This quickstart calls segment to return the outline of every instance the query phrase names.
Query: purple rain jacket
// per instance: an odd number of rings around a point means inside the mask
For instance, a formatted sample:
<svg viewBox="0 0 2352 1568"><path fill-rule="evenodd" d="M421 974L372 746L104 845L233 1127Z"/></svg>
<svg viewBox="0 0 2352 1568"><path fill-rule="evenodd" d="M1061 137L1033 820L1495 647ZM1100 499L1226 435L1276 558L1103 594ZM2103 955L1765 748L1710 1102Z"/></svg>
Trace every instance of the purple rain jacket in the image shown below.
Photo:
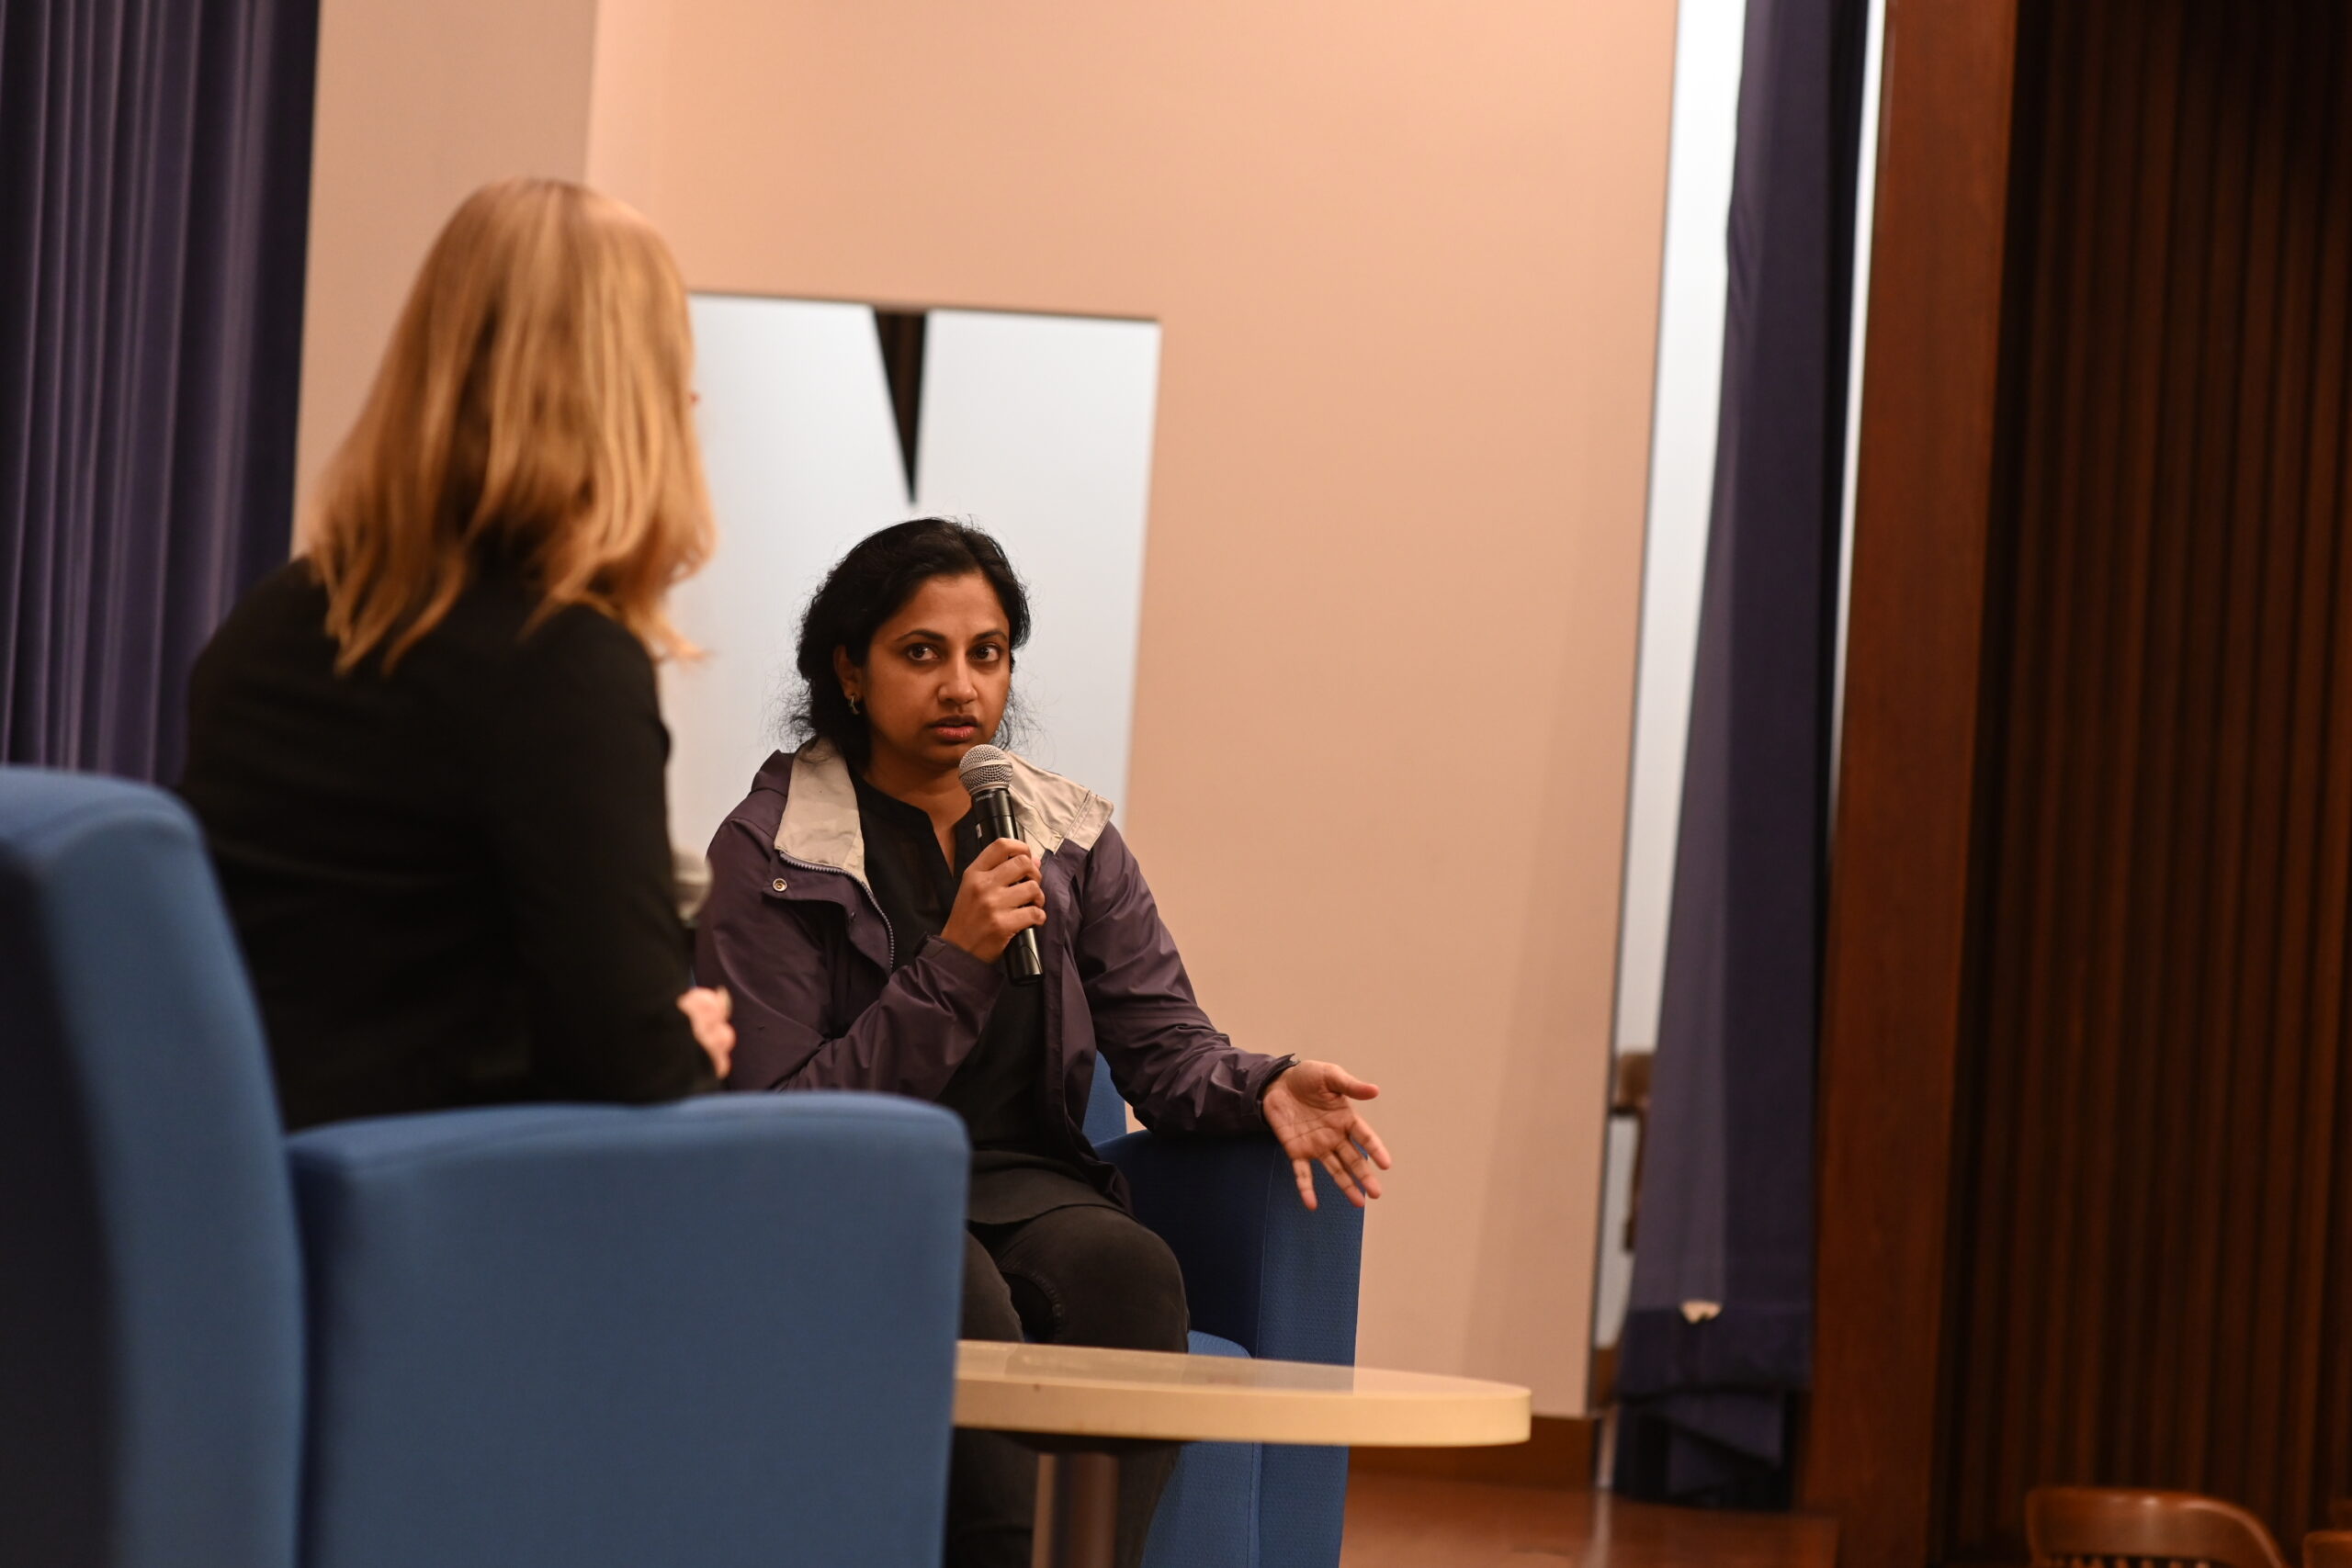
<svg viewBox="0 0 2352 1568"><path fill-rule="evenodd" d="M933 936L910 964L893 968L894 938L865 877L865 849L854 785L845 761L821 740L791 754L773 753L710 845L711 886L696 928L695 981L729 989L737 1040L728 1088L739 1090L856 1089L936 1100L976 1043L1005 978L1001 970ZM1081 786L1016 759L1012 797L1028 842L1039 856L1048 919L1038 933L1043 969L1048 1121L1067 1130L1070 1156L1106 1194L1125 1203L1124 1182L1085 1139L1082 1125L1098 1051L1143 1124L1156 1131L1227 1134L1263 1129L1260 1096L1290 1060L1238 1050L1204 1015L1137 864L1111 822L1112 805Z"/></svg>

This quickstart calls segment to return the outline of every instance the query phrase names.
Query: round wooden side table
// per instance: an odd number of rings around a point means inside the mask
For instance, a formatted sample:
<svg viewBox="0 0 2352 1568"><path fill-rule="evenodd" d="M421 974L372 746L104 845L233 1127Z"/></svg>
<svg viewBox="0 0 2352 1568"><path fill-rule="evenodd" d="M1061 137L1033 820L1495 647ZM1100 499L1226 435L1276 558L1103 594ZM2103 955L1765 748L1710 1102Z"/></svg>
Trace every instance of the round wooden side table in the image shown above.
<svg viewBox="0 0 2352 1568"><path fill-rule="evenodd" d="M1366 1447L1466 1447L1525 1442L1531 1430L1531 1395L1524 1387L1465 1379L1370 1368L1072 1347L960 1341L954 1424L1022 1436L1041 1450L1040 1486L1047 1493L1036 1562L1050 1568L1107 1568L1113 1562L1121 1450L1138 1441L1203 1440Z"/></svg>

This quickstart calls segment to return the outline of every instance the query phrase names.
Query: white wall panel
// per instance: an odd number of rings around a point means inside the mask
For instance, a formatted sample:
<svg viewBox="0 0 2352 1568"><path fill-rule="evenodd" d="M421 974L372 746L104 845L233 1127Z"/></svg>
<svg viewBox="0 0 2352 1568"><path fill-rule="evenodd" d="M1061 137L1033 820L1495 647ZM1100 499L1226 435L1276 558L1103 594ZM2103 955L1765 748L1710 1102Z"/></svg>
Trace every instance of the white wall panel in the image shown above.
<svg viewBox="0 0 2352 1568"><path fill-rule="evenodd" d="M1125 798L1159 343L1156 322L941 310L929 316L917 472L918 503L922 511L968 518L999 536L1031 591L1035 632L1018 665L1017 685L1033 723L1022 748L1036 761L1119 802Z"/></svg>
<svg viewBox="0 0 2352 1568"><path fill-rule="evenodd" d="M801 610L825 570L860 537L907 514L906 491L872 310L863 305L706 296L692 300L697 357L698 423L719 533L719 547L711 563L673 595L673 617L707 656L694 664L664 666L662 703L673 740L669 782L673 838L681 846L699 852L748 788L756 767L777 742L775 721L792 679L793 649Z"/></svg>
<svg viewBox="0 0 2352 1568"><path fill-rule="evenodd" d="M1119 801L1126 782L1159 332L1151 322L961 311L932 312L927 330L916 502L910 504L872 310L853 304L702 295L695 299L699 425L721 540L713 561L676 592L672 613L707 658L663 670L663 703L673 735L671 811L674 840L698 851L747 789L753 771L777 741L776 721L797 679L791 665L799 615L824 571L866 533L919 512L967 517L998 535L1031 588L1036 631L1015 678L1033 723L1021 744L1035 759Z"/></svg>

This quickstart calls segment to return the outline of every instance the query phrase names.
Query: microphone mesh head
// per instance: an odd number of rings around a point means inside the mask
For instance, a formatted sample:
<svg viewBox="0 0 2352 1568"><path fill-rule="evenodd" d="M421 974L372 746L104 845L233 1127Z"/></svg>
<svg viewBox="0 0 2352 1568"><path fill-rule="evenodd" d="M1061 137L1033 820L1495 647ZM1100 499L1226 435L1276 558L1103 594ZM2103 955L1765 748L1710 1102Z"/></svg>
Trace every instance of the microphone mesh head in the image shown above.
<svg viewBox="0 0 2352 1568"><path fill-rule="evenodd" d="M1012 761L1009 754L994 745L983 743L973 746L959 762L959 775L967 793L975 795L989 790L1010 790L1013 776Z"/></svg>

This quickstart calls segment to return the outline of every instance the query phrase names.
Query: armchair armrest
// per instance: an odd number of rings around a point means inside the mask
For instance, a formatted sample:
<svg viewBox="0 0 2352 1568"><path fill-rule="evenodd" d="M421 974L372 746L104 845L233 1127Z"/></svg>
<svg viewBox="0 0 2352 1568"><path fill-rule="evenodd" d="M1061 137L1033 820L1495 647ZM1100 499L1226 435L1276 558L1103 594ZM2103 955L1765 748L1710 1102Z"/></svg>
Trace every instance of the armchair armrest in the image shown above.
<svg viewBox="0 0 2352 1568"><path fill-rule="evenodd" d="M1167 1241L1182 1267L1193 1326L1238 1343L1256 1358L1352 1364L1363 1217L1319 1168L1315 1174L1319 1208L1310 1212L1301 1203L1288 1160L1271 1134L1208 1139L1139 1133L1105 1140L1096 1147L1126 1176L1137 1217ZM1269 1445L1257 1458L1256 1562L1329 1565L1340 1560L1347 1479L1348 1450Z"/></svg>
<svg viewBox="0 0 2352 1568"><path fill-rule="evenodd" d="M1271 1134L1200 1139L1137 1132L1103 1142L1097 1151L1123 1172L1129 1184L1137 1217L1168 1243L1181 1263L1193 1326L1240 1344L1255 1357L1341 1364L1353 1363L1363 1216L1319 1169L1316 1173L1318 1210L1307 1211L1300 1201L1289 1162Z"/></svg>
<svg viewBox="0 0 2352 1568"><path fill-rule="evenodd" d="M943 1520L968 1151L960 1123L939 1108L875 1095L721 1096L656 1108L519 1106L343 1123L299 1134L289 1145L309 1296L311 1383L302 1560L308 1568L508 1568L688 1562L710 1568L841 1563L935 1564Z"/></svg>

